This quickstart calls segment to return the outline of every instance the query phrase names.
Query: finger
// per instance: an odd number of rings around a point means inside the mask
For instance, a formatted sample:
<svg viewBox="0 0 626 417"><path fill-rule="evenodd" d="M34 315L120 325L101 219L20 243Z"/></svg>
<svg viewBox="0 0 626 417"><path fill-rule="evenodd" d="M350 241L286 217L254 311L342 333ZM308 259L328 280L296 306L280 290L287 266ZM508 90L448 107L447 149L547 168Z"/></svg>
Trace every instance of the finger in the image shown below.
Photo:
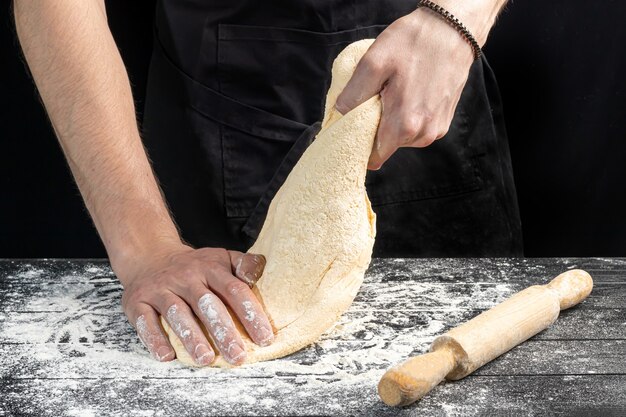
<svg viewBox="0 0 626 417"><path fill-rule="evenodd" d="M411 147L422 148L429 146L437 140L443 136L437 128L431 127L426 127L412 140L410 145Z"/></svg>
<svg viewBox="0 0 626 417"><path fill-rule="evenodd" d="M205 288L203 293L198 299L196 312L198 316L204 324L214 344L223 356L226 361L234 365L239 365L243 363L246 357L245 347L232 319L225 306L217 296Z"/></svg>
<svg viewBox="0 0 626 417"><path fill-rule="evenodd" d="M412 118L408 120L402 113L404 108L403 102L398 94L395 83L389 83L381 93L382 113L376 137L368 163L368 169L373 170L378 170L393 154L399 147L409 142L414 136L416 132L420 128L418 119Z"/></svg>
<svg viewBox="0 0 626 417"><path fill-rule="evenodd" d="M266 262L266 258L262 255L246 253L245 254L237 251L229 251L233 274L248 285L249 287L253 287L262 275Z"/></svg>
<svg viewBox="0 0 626 417"><path fill-rule="evenodd" d="M186 303L183 300L179 299L169 301L169 306L163 315L174 332L182 343L185 349L197 364L204 366L211 364L215 358L215 354L198 323L195 319L195 315Z"/></svg>
<svg viewBox="0 0 626 417"><path fill-rule="evenodd" d="M259 301L249 287L240 281L227 274L216 274L213 282L212 289L227 303L243 325L252 340L257 344L261 346L267 346L272 343L274 336L271 325Z"/></svg>
<svg viewBox="0 0 626 417"><path fill-rule="evenodd" d="M368 163L368 169L373 170L379 170L382 166L395 152L399 147L393 143L391 139L387 139L389 136L378 136L374 144Z"/></svg>
<svg viewBox="0 0 626 417"><path fill-rule="evenodd" d="M380 92L386 80L386 71L383 65L385 61L381 59L377 59L371 49L362 58L357 65L352 76L336 100L335 109L344 115Z"/></svg>
<svg viewBox="0 0 626 417"><path fill-rule="evenodd" d="M175 358L175 352L170 343L162 328L155 310L150 306L145 304L137 309L137 317L135 321L135 328L140 339L154 358L160 362L170 361Z"/></svg>

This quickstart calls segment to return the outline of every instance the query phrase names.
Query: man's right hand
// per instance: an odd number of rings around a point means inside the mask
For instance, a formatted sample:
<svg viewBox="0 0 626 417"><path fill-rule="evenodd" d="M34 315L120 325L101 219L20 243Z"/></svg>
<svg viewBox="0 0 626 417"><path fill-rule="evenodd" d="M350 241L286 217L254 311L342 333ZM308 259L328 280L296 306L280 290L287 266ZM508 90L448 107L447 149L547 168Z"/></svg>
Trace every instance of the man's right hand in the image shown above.
<svg viewBox="0 0 626 417"><path fill-rule="evenodd" d="M129 320L135 327L140 338L153 356L160 361L168 361L175 358L175 353L159 321L159 315L164 317L187 351L198 364L204 366L213 362L215 354L196 318L200 320L207 330L214 345L229 363L236 365L243 363L246 356L245 347L226 306L236 315L253 341L261 346L270 345L274 337L271 325L260 304L250 288L261 275L266 261L262 255L245 254L218 248L207 248L195 249L182 244L174 244L153 252L148 259L141 259L128 266L118 266L116 271L124 287L122 302L123 308Z"/></svg>

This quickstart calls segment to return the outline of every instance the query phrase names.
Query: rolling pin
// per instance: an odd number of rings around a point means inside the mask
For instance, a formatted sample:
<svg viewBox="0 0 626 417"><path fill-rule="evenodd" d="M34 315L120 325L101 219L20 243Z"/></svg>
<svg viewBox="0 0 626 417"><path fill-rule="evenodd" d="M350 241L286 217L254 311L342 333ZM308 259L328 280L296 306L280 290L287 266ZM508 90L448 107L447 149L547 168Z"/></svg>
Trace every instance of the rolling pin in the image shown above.
<svg viewBox="0 0 626 417"><path fill-rule="evenodd" d="M572 307L586 298L591 292L593 285L592 277L584 270L570 270L556 277L548 285L535 285L517 293L500 304L436 338L431 345L429 353L413 357L402 363L389 369L383 376L378 385L378 392L381 398L387 405L394 406L408 405L420 399L443 380L458 380L468 375L485 364L548 327L557 319L560 311Z"/></svg>

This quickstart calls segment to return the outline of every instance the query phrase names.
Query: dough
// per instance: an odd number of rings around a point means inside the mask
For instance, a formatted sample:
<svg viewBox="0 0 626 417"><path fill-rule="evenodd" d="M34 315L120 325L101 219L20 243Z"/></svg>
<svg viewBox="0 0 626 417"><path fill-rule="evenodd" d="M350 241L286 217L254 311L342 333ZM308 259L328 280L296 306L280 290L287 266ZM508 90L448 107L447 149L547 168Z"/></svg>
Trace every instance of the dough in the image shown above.
<svg viewBox="0 0 626 417"><path fill-rule="evenodd" d="M275 330L275 339L272 345L263 348L252 342L238 322L247 352L246 363L274 359L290 354L314 342L325 331L331 327L352 302L363 281L364 274L370 262L375 235L375 217L365 190L365 178L367 165L380 119L381 107L380 96L374 97L343 116L334 109L335 100L350 78L358 62L374 40L363 40L352 44L342 51L333 64L331 85L327 95L322 129L296 165L272 201L263 227L257 240L248 252L266 255L267 263L264 272L253 290L263 305ZM162 318L163 325L180 361L189 365L196 365L179 340ZM214 366L229 367L231 366L218 354Z"/></svg>

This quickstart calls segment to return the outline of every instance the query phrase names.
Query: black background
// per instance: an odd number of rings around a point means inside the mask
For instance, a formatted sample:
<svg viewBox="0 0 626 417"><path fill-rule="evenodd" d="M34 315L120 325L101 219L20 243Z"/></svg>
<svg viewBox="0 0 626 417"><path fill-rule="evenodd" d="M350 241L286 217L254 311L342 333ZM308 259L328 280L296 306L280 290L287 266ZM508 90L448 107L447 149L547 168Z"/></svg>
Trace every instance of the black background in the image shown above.
<svg viewBox="0 0 626 417"><path fill-rule="evenodd" d="M526 256L626 256L626 89L626 2L603 0L592 2L579 0L557 1L528 0L509 4L492 31L485 52L498 78L503 98L522 218ZM101 257L106 255L84 206L19 53L8 2L2 2L0 13L0 153L0 257ZM137 1L109 0L107 4L110 25L130 74L138 110L141 110L151 43L151 29L154 0Z"/></svg>

